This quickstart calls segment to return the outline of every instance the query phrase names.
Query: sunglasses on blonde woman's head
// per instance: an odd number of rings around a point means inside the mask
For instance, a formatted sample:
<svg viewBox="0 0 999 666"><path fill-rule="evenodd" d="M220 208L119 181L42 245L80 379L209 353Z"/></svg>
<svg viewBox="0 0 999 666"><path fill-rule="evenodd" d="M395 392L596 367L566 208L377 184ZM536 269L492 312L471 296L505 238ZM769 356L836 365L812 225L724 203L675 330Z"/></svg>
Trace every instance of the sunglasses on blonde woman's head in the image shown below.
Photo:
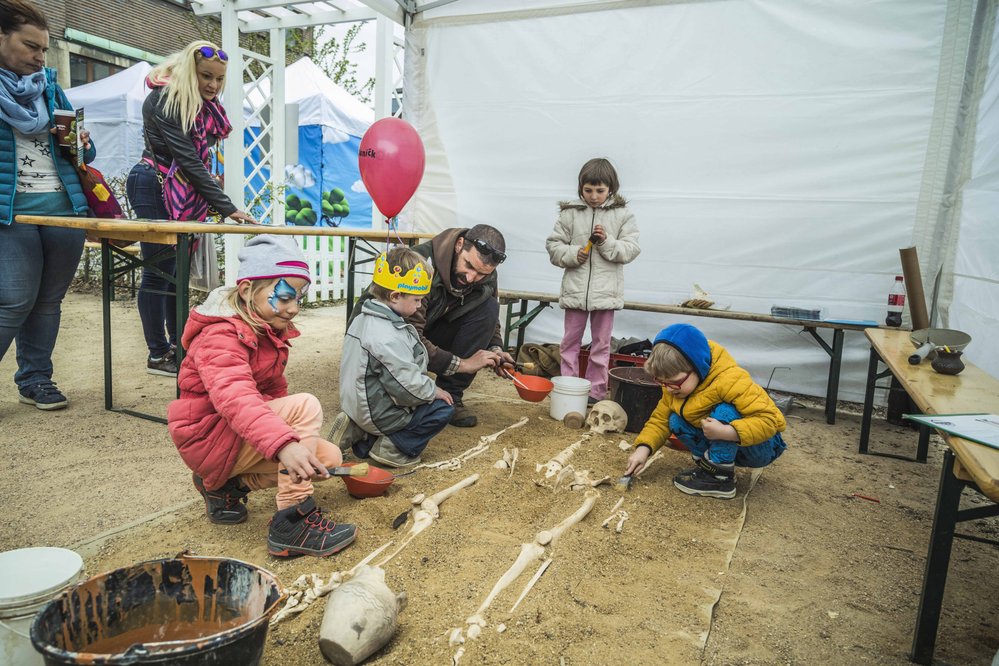
<svg viewBox="0 0 999 666"><path fill-rule="evenodd" d="M228 62L228 56L223 50L215 48L211 46L202 46L196 51L205 59L217 58L222 62Z"/></svg>

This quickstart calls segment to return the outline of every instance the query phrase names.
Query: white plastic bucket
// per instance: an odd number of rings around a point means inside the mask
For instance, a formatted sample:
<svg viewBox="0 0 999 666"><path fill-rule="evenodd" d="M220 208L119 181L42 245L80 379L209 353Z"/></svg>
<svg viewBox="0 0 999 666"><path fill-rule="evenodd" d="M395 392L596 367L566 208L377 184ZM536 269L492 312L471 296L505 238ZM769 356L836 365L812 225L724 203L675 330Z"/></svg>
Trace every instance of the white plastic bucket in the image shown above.
<svg viewBox="0 0 999 666"><path fill-rule="evenodd" d="M72 550L50 547L36 547L0 552L0 664L15 664L19 666L42 666L44 662L42 655L34 650L30 637L30 628L36 614L46 603L76 582L83 566L82 558Z"/></svg>
<svg viewBox="0 0 999 666"><path fill-rule="evenodd" d="M551 379L554 387L550 395L550 414L553 419L562 420L566 414L573 412L586 415L587 401L591 386L591 382L586 379L569 376L556 376Z"/></svg>

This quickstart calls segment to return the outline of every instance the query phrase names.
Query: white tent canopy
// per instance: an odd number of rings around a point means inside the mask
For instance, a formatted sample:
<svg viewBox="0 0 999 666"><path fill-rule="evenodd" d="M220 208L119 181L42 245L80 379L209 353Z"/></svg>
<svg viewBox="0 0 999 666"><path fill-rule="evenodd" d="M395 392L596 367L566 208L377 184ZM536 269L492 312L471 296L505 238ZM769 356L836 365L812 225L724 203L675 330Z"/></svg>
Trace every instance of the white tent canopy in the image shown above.
<svg viewBox="0 0 999 666"><path fill-rule="evenodd" d="M999 322L998 242L992 222L999 198L999 104L996 3L983 0L843 0L464 0L328 0L313 3L284 0L194 0L195 11L222 14L223 46L238 51L237 30L271 30L271 50L284 46L280 28L364 19L372 11L406 26L405 117L419 130L427 149L427 170L420 188L403 216L421 231L489 222L505 232L511 256L500 272L503 287L557 292L560 273L547 263L542 243L556 215L555 201L573 196L577 169L588 158L602 154L614 160L642 231L643 255L626 270L626 299L676 304L697 281L718 301L736 309L767 313L773 304L822 308L826 318L881 319L893 276L900 271L898 248L917 246L927 298L938 292L935 326L961 327L975 337L966 354L974 362L999 377L999 351L991 333ZM821 396L828 360L815 342L794 328L692 319L763 381L775 367L774 386ZM868 348L860 335L848 334L841 397L860 399ZM648 336L675 319L625 312L615 321L615 336ZM532 327L531 338L560 339L561 317L553 311ZM381 65L376 90L376 116L386 115L386 66ZM390 40L378 40L380 56Z"/></svg>
<svg viewBox="0 0 999 666"><path fill-rule="evenodd" d="M999 350L990 333L999 318L996 233L985 233L997 207L995 134L999 131L994 67L981 105L978 59L989 52L996 14L976 10L992 4L937 0L835 3L795 0L725 0L718 2L513 2L460 0L416 15L407 33L406 118L419 130L427 149L427 173L408 211L410 222L421 229L489 223L506 233L510 259L501 267L501 285L510 289L557 292L562 271L550 265L543 245L557 214L556 201L574 196L578 169L589 157L607 156L615 163L641 229L643 253L625 272L625 299L670 304L685 300L695 282L732 309L768 313L774 304L821 308L827 318L884 320L887 291L900 267L898 248L918 247L927 298L933 294L935 273L942 267L938 325L961 325L975 338L966 354L972 361L999 376ZM823 396L828 356L797 328L694 318L689 320L726 346L763 382L775 367L774 386ZM849 334L844 360L842 398L861 399L868 354L863 335ZM615 336L650 337L677 318L625 312L615 320ZM561 338L561 312L551 311L531 326L530 338L552 341ZM972 209L958 212L964 169L974 153L976 176L964 192ZM975 134L976 118L960 111L978 108L978 150L960 141ZM985 40L975 42L984 24Z"/></svg>
<svg viewBox="0 0 999 666"><path fill-rule="evenodd" d="M374 113L372 109L359 101L343 88L332 81L320 67L308 57L303 57L285 69L285 104L298 104L298 125L319 125L336 129L354 136L361 136L374 121ZM246 113L260 105L265 95L269 94L269 84L265 81L257 87L247 87L243 105Z"/></svg>
<svg viewBox="0 0 999 666"><path fill-rule="evenodd" d="M84 123L94 137L98 150L95 166L108 177L125 175L137 161L143 149L144 142L142 134L142 105L147 93L144 82L152 66L144 61L101 80L66 90L67 97L75 108L84 107Z"/></svg>

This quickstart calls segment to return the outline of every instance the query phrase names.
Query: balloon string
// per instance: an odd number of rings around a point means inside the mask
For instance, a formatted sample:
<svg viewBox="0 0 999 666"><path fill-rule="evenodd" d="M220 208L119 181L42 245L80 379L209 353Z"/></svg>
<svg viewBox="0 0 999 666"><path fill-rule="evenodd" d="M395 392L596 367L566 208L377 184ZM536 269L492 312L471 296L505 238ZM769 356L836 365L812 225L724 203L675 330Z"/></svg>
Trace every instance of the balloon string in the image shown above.
<svg viewBox="0 0 999 666"><path fill-rule="evenodd" d="M386 246L387 248L391 243L391 236L392 232L395 232L396 240L398 241L397 245L405 245L398 231L397 217L390 218L386 218L385 221L387 225Z"/></svg>

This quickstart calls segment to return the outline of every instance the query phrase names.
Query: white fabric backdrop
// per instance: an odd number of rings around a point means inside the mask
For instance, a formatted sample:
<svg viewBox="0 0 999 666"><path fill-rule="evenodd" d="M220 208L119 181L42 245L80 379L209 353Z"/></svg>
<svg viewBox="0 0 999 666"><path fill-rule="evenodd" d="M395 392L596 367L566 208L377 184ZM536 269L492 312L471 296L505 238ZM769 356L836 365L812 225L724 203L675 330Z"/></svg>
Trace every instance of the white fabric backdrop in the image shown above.
<svg viewBox="0 0 999 666"><path fill-rule="evenodd" d="M974 340L965 353L967 358L994 376L999 376L999 343L995 337L999 326L999 224L995 221L999 207L999 24L987 38L991 43L988 74L979 108L972 174L963 191L960 228L954 272L954 296L949 313L949 326L968 332Z"/></svg>
<svg viewBox="0 0 999 666"><path fill-rule="evenodd" d="M643 253L626 271L626 299L675 304L687 298L694 281L732 309L768 313L772 304L823 308L825 318L884 319L887 290L899 268L898 249L912 244L914 218L933 114L946 5L939 1L851 2L726 0L568 13L527 12L490 18L418 20L407 35L406 116L419 130L428 150L428 173L408 210L408 221L426 230L489 222L505 232L511 257L501 268L501 287L557 293L561 272L549 264L543 245L557 214L556 201L574 196L579 166L593 156L606 156L614 162L641 229ZM690 318L691 322L731 349L738 361L764 383L774 367L791 367L774 375L774 387L824 396L829 358L808 335L790 327ZM868 351L862 334L848 333L840 397L861 400ZM622 312L615 321L615 337L648 336L680 318ZM544 314L530 329L530 340L558 341L562 333L560 311ZM464 1L440 9L465 10Z"/></svg>

